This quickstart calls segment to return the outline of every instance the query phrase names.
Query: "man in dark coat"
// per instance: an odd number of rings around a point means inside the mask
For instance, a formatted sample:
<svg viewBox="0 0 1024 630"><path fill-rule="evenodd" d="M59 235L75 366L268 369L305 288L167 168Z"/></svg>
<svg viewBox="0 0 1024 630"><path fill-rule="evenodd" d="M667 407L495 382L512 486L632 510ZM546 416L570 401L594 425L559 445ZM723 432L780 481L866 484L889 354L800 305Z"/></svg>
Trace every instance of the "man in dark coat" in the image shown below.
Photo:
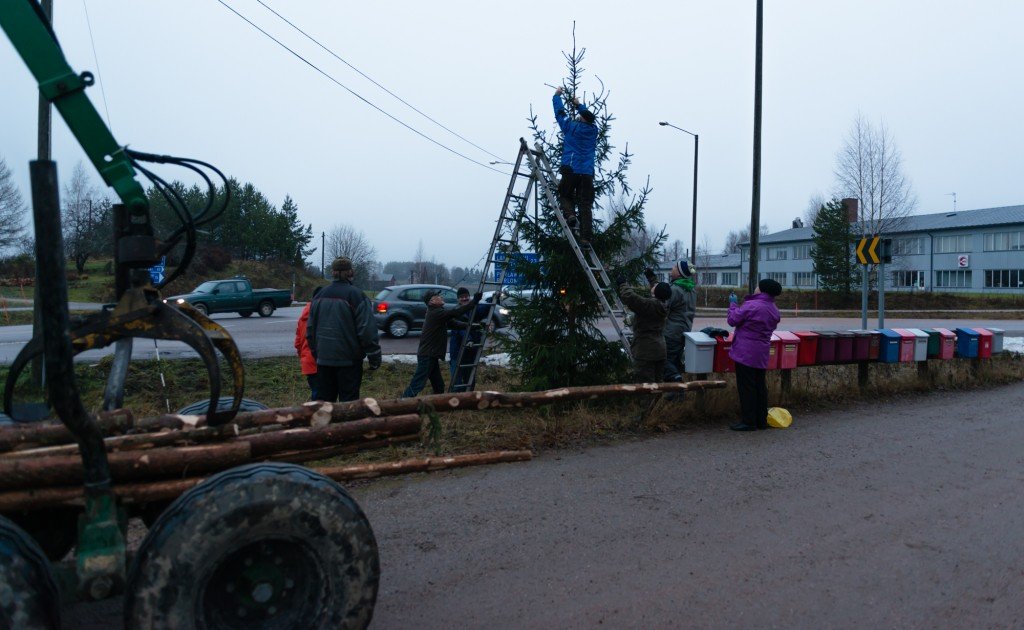
<svg viewBox="0 0 1024 630"><path fill-rule="evenodd" d="M573 104L580 117L579 121L570 119L565 110L562 95L564 89L558 88L553 98L554 113L563 135L563 145L560 171L561 179L558 189L561 210L570 228L575 226L578 212L581 245L588 246L593 233L592 208L595 196L594 181L594 162L599 130L595 123L595 115L574 97Z"/></svg>
<svg viewBox="0 0 1024 630"><path fill-rule="evenodd" d="M363 357L367 357L371 371L380 368L381 352L376 324L373 318L371 303L361 290L353 285L354 270L350 259L340 256L331 263L333 282L322 290L312 303L306 330L308 346L316 361L319 398L329 402L358 400L361 382Z"/></svg>
<svg viewBox="0 0 1024 630"><path fill-rule="evenodd" d="M450 332L448 352L449 356L451 381L454 386L464 384L469 375L471 369L467 367L458 370L459 354L464 340L468 332L469 340L461 358L461 365L467 365L475 362L481 350L480 344L482 340L482 327L486 322L489 312L494 306L485 302L478 305L475 310L453 319L448 322ZM470 301L471 297L469 290L463 286L457 290L457 299L460 306ZM468 390L472 390L475 384L475 374L473 380L469 384Z"/></svg>
<svg viewBox="0 0 1024 630"><path fill-rule="evenodd" d="M684 339L684 333L691 332L696 310L696 296L694 274L695 270L685 258L676 262L669 271L671 294L666 303L668 314L665 330L665 338L667 355L664 370L664 381L669 382L682 382ZM657 282L654 272L649 268L645 270L645 275L652 286Z"/></svg>
<svg viewBox="0 0 1024 630"><path fill-rule="evenodd" d="M417 367L410 383L403 393L404 398L414 397L423 389L428 378L434 394L444 393L445 387L439 364L445 358L446 325L448 321L467 313L481 301L483 295L479 292L474 295L472 300L453 309L445 309L443 299L439 293L429 291L424 299L428 307L421 334L417 354Z"/></svg>
<svg viewBox="0 0 1024 630"><path fill-rule="evenodd" d="M651 290L651 297L641 295L628 285L625 277L619 276L616 280L619 286L619 291L622 301L635 315L633 326L633 339L631 350L634 365L635 383L650 383L661 382L665 363L666 353L664 330L668 311L664 302L672 294L667 283L657 283Z"/></svg>

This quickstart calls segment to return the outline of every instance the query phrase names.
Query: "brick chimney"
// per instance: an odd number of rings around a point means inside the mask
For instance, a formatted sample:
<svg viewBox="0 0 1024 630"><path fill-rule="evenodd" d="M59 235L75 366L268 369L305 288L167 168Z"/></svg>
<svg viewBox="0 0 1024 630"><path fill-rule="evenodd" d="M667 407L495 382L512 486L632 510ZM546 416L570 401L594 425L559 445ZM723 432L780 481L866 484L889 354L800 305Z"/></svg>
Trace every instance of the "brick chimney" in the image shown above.
<svg viewBox="0 0 1024 630"><path fill-rule="evenodd" d="M841 200L842 205L846 210L848 222L853 223L859 221L859 200L855 198L845 198Z"/></svg>

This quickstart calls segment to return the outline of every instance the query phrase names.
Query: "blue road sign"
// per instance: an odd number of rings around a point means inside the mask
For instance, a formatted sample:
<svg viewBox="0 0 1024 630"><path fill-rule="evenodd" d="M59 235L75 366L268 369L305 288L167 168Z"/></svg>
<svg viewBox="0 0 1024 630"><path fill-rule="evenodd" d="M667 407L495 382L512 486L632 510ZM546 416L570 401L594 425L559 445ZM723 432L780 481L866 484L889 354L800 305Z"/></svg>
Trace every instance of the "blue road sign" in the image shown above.
<svg viewBox="0 0 1024 630"><path fill-rule="evenodd" d="M513 254L512 258L504 277L504 285L517 286L523 284L523 277L521 272L516 269L516 260L523 260L531 263L535 263L539 262L539 257L536 253L530 252L522 252ZM507 259L507 255L498 251L495 255L494 278L494 282L498 282L505 267L505 262Z"/></svg>
<svg viewBox="0 0 1024 630"><path fill-rule="evenodd" d="M163 282L165 278L165 274L166 256L163 256L159 262L159 263L148 269L151 277L151 281L155 286Z"/></svg>

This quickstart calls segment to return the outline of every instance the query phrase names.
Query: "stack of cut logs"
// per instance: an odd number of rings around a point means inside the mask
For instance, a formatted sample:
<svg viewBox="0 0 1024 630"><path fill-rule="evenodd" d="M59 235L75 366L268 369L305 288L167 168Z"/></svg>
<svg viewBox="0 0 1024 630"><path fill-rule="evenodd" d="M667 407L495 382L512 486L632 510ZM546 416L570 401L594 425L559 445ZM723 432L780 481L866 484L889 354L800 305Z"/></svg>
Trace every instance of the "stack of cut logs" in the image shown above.
<svg viewBox="0 0 1024 630"><path fill-rule="evenodd" d="M171 500L211 474L246 463L262 461L307 462L420 439L423 413L526 407L581 400L657 394L724 387L724 381L695 381L687 383L671 383L567 388L537 392L470 392L434 395L415 399L377 400L370 398L344 403L313 402L294 407L239 413L229 425L207 427L204 416L167 415L136 420L125 410L102 413L96 420L104 435L115 493L125 503L144 503ZM57 505L79 503L83 500L81 459L73 435L57 421L0 428L0 512L39 509ZM530 451L501 451L489 453L314 469L338 481L489 463L526 460L531 457Z"/></svg>

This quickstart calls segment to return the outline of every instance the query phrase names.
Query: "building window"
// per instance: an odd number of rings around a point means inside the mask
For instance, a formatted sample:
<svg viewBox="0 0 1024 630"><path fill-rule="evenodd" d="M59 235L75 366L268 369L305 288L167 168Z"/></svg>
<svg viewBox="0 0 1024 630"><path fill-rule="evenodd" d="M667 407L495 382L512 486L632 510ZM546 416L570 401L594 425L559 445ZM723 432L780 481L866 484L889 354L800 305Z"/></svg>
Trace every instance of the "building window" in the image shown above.
<svg viewBox="0 0 1024 630"><path fill-rule="evenodd" d="M815 276L813 272L794 272L794 286L801 287L811 287L815 286Z"/></svg>
<svg viewBox="0 0 1024 630"><path fill-rule="evenodd" d="M771 279L777 281L781 286L786 286L786 278L787 274L784 272L763 272L759 275L761 279Z"/></svg>
<svg viewBox="0 0 1024 630"><path fill-rule="evenodd" d="M1019 288L1024 287L1024 269L1014 269L1010 270L985 270L985 288Z"/></svg>
<svg viewBox="0 0 1024 630"><path fill-rule="evenodd" d="M986 234L984 236L984 251L1019 251L1024 249L1024 232L1018 231L1014 232L1005 232Z"/></svg>
<svg viewBox="0 0 1024 630"><path fill-rule="evenodd" d="M724 286L738 286L739 280L739 274L736 272L723 272L721 275L721 284Z"/></svg>
<svg viewBox="0 0 1024 630"><path fill-rule="evenodd" d="M968 288L972 286L972 270L950 270L948 271L935 271L935 287L940 288Z"/></svg>
<svg viewBox="0 0 1024 630"><path fill-rule="evenodd" d="M921 271L896 271L892 273L892 286L896 288L911 288L915 287L922 288L925 286L925 273Z"/></svg>
<svg viewBox="0 0 1024 630"><path fill-rule="evenodd" d="M765 249L765 260L787 260L788 251L786 247L774 247Z"/></svg>
<svg viewBox="0 0 1024 630"><path fill-rule="evenodd" d="M892 244L892 256L919 255L924 254L924 238L920 237L914 237L910 238L903 238L893 239Z"/></svg>
<svg viewBox="0 0 1024 630"><path fill-rule="evenodd" d="M745 262L749 261L749 250L745 248L740 250L741 258L741 262Z"/></svg>
<svg viewBox="0 0 1024 630"><path fill-rule="evenodd" d="M798 245L794 246L794 260L806 259L810 259L812 256L812 244L807 244L805 245Z"/></svg>
<svg viewBox="0 0 1024 630"><path fill-rule="evenodd" d="M702 272L700 276L700 283L706 286L712 286L717 285L717 272Z"/></svg>
<svg viewBox="0 0 1024 630"><path fill-rule="evenodd" d="M954 236L941 236L935 238L935 253L965 253L971 251L969 245L969 235L958 235Z"/></svg>

